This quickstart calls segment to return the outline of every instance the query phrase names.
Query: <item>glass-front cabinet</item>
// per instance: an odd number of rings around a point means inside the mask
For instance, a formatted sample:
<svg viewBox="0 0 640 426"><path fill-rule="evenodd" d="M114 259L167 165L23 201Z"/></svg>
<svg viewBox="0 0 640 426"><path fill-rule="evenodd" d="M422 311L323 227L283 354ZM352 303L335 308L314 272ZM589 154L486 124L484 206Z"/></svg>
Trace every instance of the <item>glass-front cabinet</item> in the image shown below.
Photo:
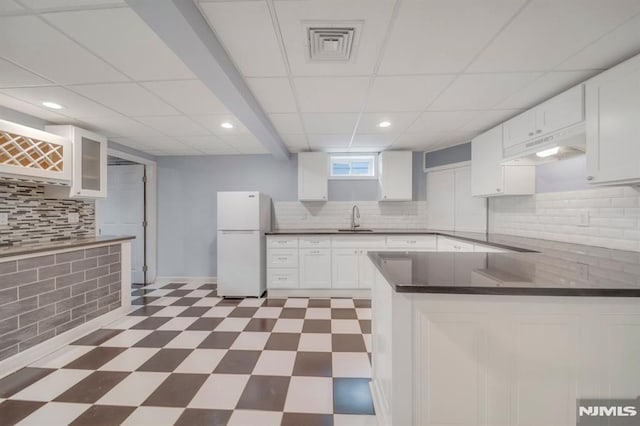
<svg viewBox="0 0 640 426"><path fill-rule="evenodd" d="M107 198L107 179L106 175L107 157L107 142L106 138L89 131L71 125L55 125L46 127L46 131L65 137L72 141L73 151L73 174L71 187L46 187L45 196L59 198Z"/></svg>

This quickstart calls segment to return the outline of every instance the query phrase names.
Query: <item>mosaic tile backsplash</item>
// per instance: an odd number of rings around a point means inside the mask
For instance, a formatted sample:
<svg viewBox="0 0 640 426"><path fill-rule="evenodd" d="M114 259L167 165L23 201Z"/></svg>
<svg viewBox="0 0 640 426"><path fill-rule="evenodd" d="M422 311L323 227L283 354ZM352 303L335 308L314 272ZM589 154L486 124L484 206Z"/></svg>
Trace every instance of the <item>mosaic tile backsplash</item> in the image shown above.
<svg viewBox="0 0 640 426"><path fill-rule="evenodd" d="M44 242L95 235L95 204L93 200L74 200L48 199L44 198L44 186L35 184L10 181L0 179L0 213L8 213L8 226L0 226L0 246ZM68 223L68 213L79 213L79 223Z"/></svg>

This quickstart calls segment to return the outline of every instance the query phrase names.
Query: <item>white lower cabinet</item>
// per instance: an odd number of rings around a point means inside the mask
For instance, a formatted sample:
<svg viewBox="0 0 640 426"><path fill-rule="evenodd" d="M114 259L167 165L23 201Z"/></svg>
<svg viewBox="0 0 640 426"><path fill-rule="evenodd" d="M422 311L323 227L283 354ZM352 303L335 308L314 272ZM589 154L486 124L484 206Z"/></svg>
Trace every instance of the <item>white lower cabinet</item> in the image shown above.
<svg viewBox="0 0 640 426"><path fill-rule="evenodd" d="M368 258L368 250L359 250L358 257L358 284L359 288L372 288L374 283L376 267L374 265Z"/></svg>
<svg viewBox="0 0 640 426"><path fill-rule="evenodd" d="M300 288L330 288L332 283L331 264L331 249L303 249L301 248L299 252L299 284Z"/></svg>
<svg viewBox="0 0 640 426"><path fill-rule="evenodd" d="M285 289L298 288L299 287L298 276L298 269L288 268L268 268L267 281L267 287L270 288Z"/></svg>
<svg viewBox="0 0 640 426"><path fill-rule="evenodd" d="M331 271L332 279L331 288L359 288L358 275L358 250L351 248L337 248L332 250L332 263Z"/></svg>

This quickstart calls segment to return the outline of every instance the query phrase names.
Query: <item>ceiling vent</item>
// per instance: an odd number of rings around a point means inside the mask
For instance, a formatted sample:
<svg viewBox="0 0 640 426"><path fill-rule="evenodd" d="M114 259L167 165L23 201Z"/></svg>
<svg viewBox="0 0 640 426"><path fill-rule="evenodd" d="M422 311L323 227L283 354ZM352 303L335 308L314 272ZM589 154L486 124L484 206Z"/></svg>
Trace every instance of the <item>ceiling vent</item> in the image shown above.
<svg viewBox="0 0 640 426"><path fill-rule="evenodd" d="M314 62L347 62L352 61L359 36L361 25L354 23L347 25L342 21L339 26L326 23L306 23L307 34L308 56L309 61Z"/></svg>

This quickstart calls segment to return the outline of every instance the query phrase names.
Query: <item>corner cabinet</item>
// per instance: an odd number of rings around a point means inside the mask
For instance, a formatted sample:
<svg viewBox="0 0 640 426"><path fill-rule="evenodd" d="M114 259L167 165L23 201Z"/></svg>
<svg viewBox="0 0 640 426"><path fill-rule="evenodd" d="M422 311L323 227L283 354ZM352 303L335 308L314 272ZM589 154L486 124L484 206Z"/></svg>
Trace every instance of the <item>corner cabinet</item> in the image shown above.
<svg viewBox="0 0 640 426"><path fill-rule="evenodd" d="M298 201L327 201L328 197L328 175L329 169L328 154L323 152L300 152L298 155Z"/></svg>
<svg viewBox="0 0 640 426"><path fill-rule="evenodd" d="M380 201L409 201L413 199L412 168L413 163L411 151L384 151L379 155L380 191Z"/></svg>
<svg viewBox="0 0 640 426"><path fill-rule="evenodd" d="M502 165L503 155L503 126L500 125L478 136L472 140L472 159L471 174L472 196L485 197L512 195L529 195L535 193L535 165Z"/></svg>
<svg viewBox="0 0 640 426"><path fill-rule="evenodd" d="M0 176L12 179L24 180L57 185L68 185L72 177L72 150L71 143L68 139L49 133L3 120L0 120Z"/></svg>
<svg viewBox="0 0 640 426"><path fill-rule="evenodd" d="M593 184L627 184L640 182L640 55L639 55L594 77L586 83L587 181Z"/></svg>
<svg viewBox="0 0 640 426"><path fill-rule="evenodd" d="M65 137L71 141L73 152L73 169L71 187L57 187L53 186L45 188L45 196L52 198L106 198L107 194L107 142L106 138L86 130L69 125L46 126L46 131Z"/></svg>

